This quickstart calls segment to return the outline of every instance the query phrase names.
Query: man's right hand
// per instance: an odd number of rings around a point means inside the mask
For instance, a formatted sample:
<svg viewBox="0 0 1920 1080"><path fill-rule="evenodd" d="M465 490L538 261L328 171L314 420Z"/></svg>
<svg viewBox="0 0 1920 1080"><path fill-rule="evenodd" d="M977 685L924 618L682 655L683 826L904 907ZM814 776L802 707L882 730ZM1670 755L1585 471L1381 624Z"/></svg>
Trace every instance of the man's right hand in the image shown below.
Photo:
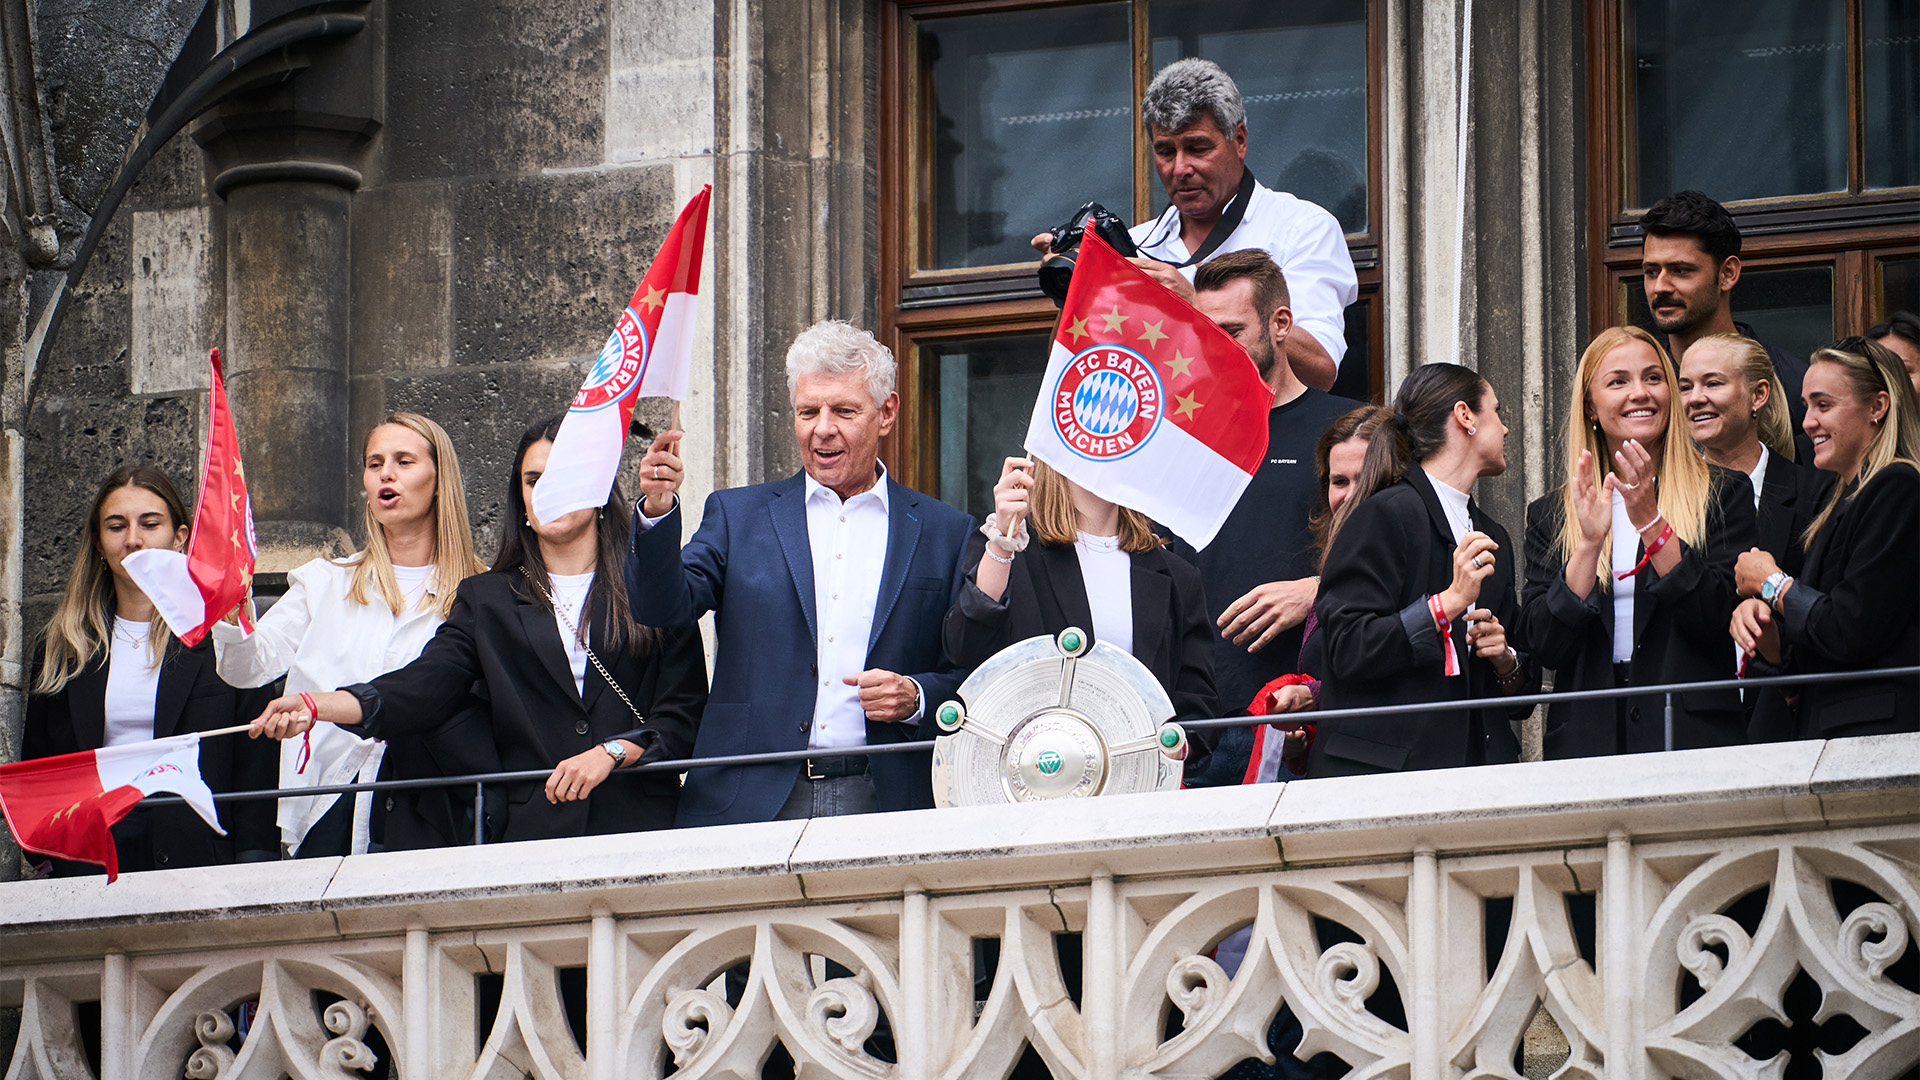
<svg viewBox="0 0 1920 1080"><path fill-rule="evenodd" d="M1031 238L1030 243L1040 255L1044 259L1052 253L1054 234L1050 232L1042 232Z"/></svg>
<svg viewBox="0 0 1920 1080"><path fill-rule="evenodd" d="M1230 605L1218 620L1222 636L1237 645L1246 645L1249 652L1257 652L1271 642L1276 635L1303 623L1317 593L1318 581L1314 577L1289 581L1271 582L1256 587Z"/></svg>
<svg viewBox="0 0 1920 1080"><path fill-rule="evenodd" d="M638 482L643 495L641 510L646 518L659 518L665 516L673 507L677 493L684 479L684 465L678 449L684 433L677 429L656 436L641 460L638 469Z"/></svg>

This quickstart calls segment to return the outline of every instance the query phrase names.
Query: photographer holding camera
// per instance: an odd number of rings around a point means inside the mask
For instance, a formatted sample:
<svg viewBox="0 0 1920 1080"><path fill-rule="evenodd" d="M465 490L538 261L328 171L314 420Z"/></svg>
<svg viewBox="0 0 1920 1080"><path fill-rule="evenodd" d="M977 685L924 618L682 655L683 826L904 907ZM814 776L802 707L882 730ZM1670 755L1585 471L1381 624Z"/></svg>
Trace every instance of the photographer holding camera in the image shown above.
<svg viewBox="0 0 1920 1080"><path fill-rule="evenodd" d="M1286 337L1286 359L1303 384L1323 390L1331 388L1345 350L1343 307L1357 299L1356 276L1342 230L1334 216L1316 204L1261 186L1245 167L1247 140L1244 105L1236 84L1217 64L1192 57L1166 66L1150 83L1141 106L1143 122L1152 144L1155 168L1172 205L1160 218L1131 228L1131 245L1114 244L1124 255L1187 300L1195 298L1191 282L1197 266L1215 255L1251 248L1264 249L1284 273L1291 299L1293 332ZM1042 286L1057 299L1063 298L1083 224L1116 241L1118 220L1096 204L1089 204L1059 229L1033 237L1033 244L1043 255Z"/></svg>

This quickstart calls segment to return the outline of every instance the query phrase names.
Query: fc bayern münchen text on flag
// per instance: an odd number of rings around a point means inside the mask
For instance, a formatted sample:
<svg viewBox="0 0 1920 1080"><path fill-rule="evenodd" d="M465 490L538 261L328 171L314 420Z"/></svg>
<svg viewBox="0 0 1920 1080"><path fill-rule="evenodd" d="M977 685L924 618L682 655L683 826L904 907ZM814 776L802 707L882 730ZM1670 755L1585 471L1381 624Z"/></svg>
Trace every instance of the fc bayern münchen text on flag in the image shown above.
<svg viewBox="0 0 1920 1080"><path fill-rule="evenodd" d="M1090 233L1083 241L1025 442L1029 453L1096 495L1149 516L1200 549L1212 541L1265 457L1272 394L1246 350L1205 316Z"/></svg>
<svg viewBox="0 0 1920 1080"><path fill-rule="evenodd" d="M544 472L533 493L532 511L544 522L578 510L604 506L615 481L634 406L640 397L661 396L684 401L689 383L701 268L711 190L708 184L686 204L607 340L562 422Z"/></svg>

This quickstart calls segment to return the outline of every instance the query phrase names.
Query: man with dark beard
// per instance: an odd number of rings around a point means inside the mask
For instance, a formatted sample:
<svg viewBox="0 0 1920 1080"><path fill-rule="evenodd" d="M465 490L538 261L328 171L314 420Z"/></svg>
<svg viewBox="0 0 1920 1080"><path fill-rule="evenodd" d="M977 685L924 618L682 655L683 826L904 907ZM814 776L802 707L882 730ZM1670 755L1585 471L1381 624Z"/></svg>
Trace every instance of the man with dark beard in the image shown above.
<svg viewBox="0 0 1920 1080"><path fill-rule="evenodd" d="M1669 352L1677 366L1692 342L1713 333L1739 334L1759 341L1751 326L1734 321L1729 298L1740 277L1741 231L1725 208L1699 191L1684 190L1658 200L1639 219L1643 234L1643 287L1655 327L1668 336ZM1768 343L1769 356L1777 376L1775 391L1784 395L1790 411L1799 461L1812 461L1812 445L1800 426L1806 412L1800 389L1808 363Z"/></svg>

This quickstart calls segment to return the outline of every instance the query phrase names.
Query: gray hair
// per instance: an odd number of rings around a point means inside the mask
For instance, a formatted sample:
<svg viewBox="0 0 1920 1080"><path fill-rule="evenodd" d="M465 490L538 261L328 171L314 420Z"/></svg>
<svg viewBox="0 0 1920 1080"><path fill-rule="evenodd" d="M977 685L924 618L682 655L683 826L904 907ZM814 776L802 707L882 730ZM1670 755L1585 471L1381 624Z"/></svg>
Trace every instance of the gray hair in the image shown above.
<svg viewBox="0 0 1920 1080"><path fill-rule="evenodd" d="M785 358L790 399L800 376L811 374L835 375L858 371L862 372L875 405L879 407L896 388L896 364L892 352L868 331L841 320L827 320L815 324L796 337Z"/></svg>
<svg viewBox="0 0 1920 1080"><path fill-rule="evenodd" d="M1155 128L1169 134L1183 130L1196 122L1202 114L1211 116L1224 134L1230 137L1246 118L1241 94L1231 77L1214 62L1199 58L1189 58L1177 61L1160 70L1148 86L1142 102L1142 124L1150 137Z"/></svg>

